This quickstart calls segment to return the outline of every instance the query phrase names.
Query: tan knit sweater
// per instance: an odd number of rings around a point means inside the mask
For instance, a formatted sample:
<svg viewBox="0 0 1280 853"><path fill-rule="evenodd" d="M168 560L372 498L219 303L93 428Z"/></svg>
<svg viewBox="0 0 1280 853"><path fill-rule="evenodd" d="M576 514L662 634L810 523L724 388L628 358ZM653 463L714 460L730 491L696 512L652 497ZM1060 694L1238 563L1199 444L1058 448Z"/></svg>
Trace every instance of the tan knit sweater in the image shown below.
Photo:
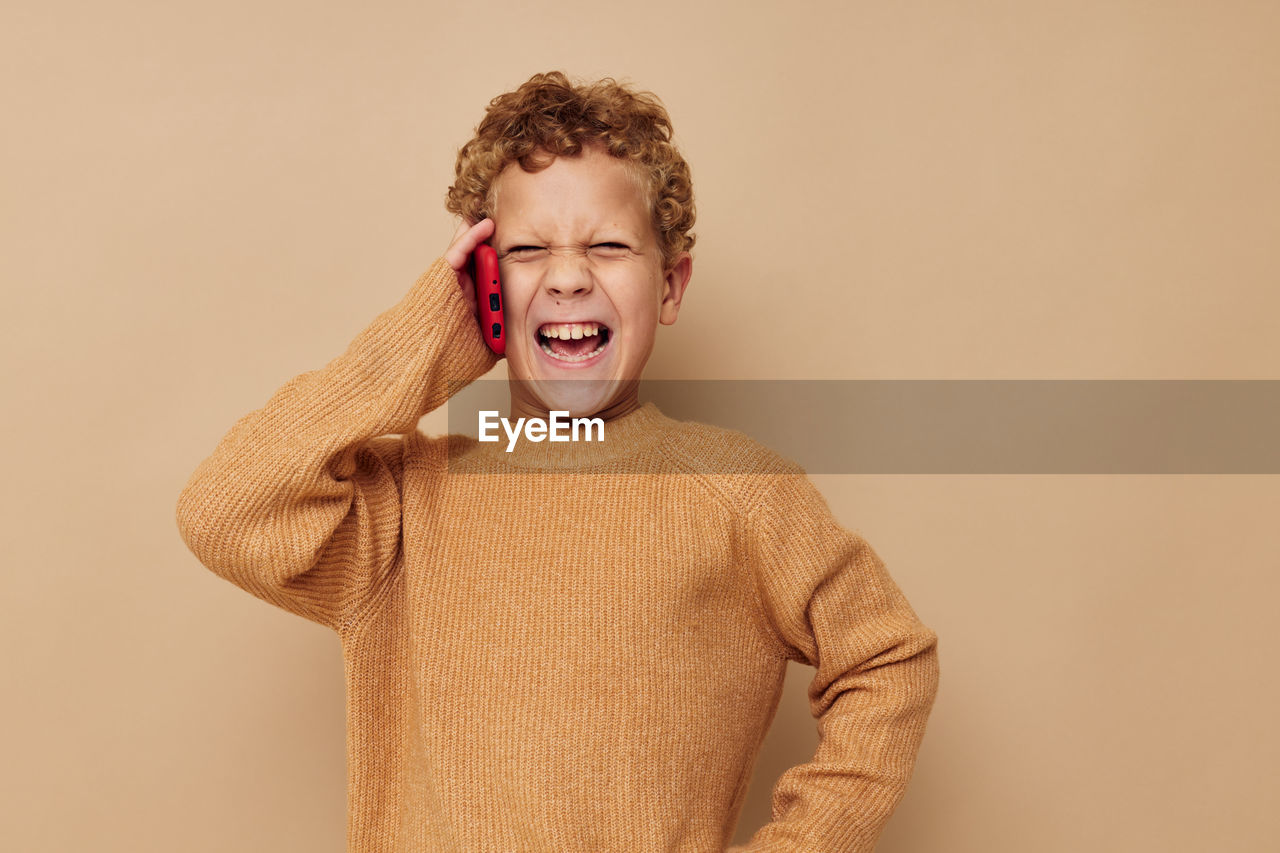
<svg viewBox="0 0 1280 853"><path fill-rule="evenodd" d="M773 788L773 818L742 851L869 851L905 791L938 685L936 635L921 623L867 541L840 526L802 469L735 431L669 419L651 403L606 423L604 443L481 443L462 436L428 437L417 429L418 419L495 365L443 257L330 363L286 382L263 407L239 419L187 483L177 502L177 525L191 550L210 570L274 605L333 628L342 639L348 695L348 848L359 851L724 851L737 823L756 755L777 708L788 658L816 667L808 694L821 738L816 756L784 773Z"/></svg>

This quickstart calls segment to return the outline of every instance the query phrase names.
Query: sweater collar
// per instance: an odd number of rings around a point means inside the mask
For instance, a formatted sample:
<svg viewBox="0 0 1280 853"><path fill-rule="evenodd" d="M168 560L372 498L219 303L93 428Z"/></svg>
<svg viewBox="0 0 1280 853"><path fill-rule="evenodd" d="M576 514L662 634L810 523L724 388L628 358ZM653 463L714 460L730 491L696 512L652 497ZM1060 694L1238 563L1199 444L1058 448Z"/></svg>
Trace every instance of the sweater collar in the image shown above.
<svg viewBox="0 0 1280 853"><path fill-rule="evenodd" d="M510 466L523 469L556 470L571 470L601 465L639 452L659 442L675 421L663 414L653 402L646 402L630 412L603 422L603 440L598 439L599 427L591 429L592 441L583 440L584 431L580 431L578 441L529 440L522 430L512 449L508 451L509 438L500 426L498 441L475 442L463 456L483 468ZM568 434L571 426L562 420L561 434Z"/></svg>

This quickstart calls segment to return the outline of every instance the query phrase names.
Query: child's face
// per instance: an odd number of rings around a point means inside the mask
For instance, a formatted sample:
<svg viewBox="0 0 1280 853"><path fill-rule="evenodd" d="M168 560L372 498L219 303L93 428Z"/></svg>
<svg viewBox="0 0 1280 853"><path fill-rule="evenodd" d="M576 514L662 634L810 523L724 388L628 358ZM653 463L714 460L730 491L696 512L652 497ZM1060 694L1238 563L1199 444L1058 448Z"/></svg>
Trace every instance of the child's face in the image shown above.
<svg viewBox="0 0 1280 853"><path fill-rule="evenodd" d="M638 380L653 349L657 323L674 324L691 270L691 258L684 252L670 270L664 270L658 241L641 193L629 178L622 163L601 150L588 146L580 157L558 157L543 170L528 174L514 162L498 177L492 244L499 254L507 329L508 378L527 381L512 383L513 402L526 409L567 410L575 416L592 414L618 402L622 395L636 391L623 380ZM559 379L589 379L593 382L548 382ZM559 338L542 334L554 328Z"/></svg>

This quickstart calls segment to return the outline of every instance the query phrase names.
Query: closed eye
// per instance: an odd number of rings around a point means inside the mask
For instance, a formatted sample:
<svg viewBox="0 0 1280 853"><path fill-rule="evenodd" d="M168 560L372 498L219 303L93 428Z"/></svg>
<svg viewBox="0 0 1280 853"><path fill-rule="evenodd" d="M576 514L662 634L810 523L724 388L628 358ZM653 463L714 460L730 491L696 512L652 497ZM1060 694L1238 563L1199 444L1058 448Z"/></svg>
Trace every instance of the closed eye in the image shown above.
<svg viewBox="0 0 1280 853"><path fill-rule="evenodd" d="M587 250L578 249L577 251L584 254L588 251L601 257L620 258L632 252L631 246L617 241L607 241L591 245ZM548 256L552 250L546 246L536 245L517 245L500 254L500 257L513 256L525 260L534 260Z"/></svg>

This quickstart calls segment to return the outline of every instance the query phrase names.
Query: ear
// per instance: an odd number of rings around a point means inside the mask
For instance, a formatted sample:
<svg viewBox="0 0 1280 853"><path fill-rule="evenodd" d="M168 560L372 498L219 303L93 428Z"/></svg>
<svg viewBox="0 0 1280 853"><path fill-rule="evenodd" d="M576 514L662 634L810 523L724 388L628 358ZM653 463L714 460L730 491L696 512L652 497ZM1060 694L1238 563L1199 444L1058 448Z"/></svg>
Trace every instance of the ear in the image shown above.
<svg viewBox="0 0 1280 853"><path fill-rule="evenodd" d="M671 267L663 273L663 285L660 308L659 322L666 325L674 324L677 318L682 299L691 277L692 269L692 258L689 252L681 252Z"/></svg>

